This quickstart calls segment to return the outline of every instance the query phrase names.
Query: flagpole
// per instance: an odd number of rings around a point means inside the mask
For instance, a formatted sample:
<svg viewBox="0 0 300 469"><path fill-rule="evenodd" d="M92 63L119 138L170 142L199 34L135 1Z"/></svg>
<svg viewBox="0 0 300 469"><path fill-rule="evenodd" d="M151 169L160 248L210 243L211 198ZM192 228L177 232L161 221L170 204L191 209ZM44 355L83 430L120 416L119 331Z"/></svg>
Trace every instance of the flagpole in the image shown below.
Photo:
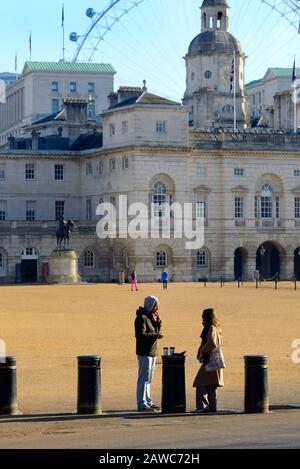
<svg viewBox="0 0 300 469"><path fill-rule="evenodd" d="M293 92L294 110L294 134L298 133L297 132L297 81L296 62L296 57L294 57L293 77L292 79L293 81Z"/></svg>
<svg viewBox="0 0 300 469"><path fill-rule="evenodd" d="M18 81L18 62L17 53L16 51L15 58L15 69L16 77L16 81Z"/></svg>
<svg viewBox="0 0 300 469"><path fill-rule="evenodd" d="M237 129L237 116L236 99L236 51L234 51L234 59L233 57L234 63L234 75L233 79L234 81L233 85L234 99L234 130L236 133Z"/></svg>
<svg viewBox="0 0 300 469"><path fill-rule="evenodd" d="M63 3L62 12L62 20L63 36L63 62L65 62L65 26L64 9L64 5Z"/></svg>

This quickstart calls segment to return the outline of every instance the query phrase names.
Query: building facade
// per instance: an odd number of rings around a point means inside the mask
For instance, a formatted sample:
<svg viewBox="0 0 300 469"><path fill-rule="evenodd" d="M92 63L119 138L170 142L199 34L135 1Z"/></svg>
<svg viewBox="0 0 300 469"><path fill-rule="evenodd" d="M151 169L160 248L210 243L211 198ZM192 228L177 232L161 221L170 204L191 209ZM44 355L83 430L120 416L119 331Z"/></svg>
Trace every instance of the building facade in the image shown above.
<svg viewBox="0 0 300 469"><path fill-rule="evenodd" d="M29 126L42 119L61 110L64 98L91 99L93 103L93 116L99 120L103 111L107 106L107 96L113 91L115 70L110 64L96 64L37 62L26 62L23 71L22 77L6 89L6 103L0 104L0 147L8 143L8 137L20 138L23 134L25 126Z"/></svg>
<svg viewBox="0 0 300 469"><path fill-rule="evenodd" d="M252 122L253 121L258 120L262 117L264 121L272 127L272 112L274 109L274 103L275 95L285 92L290 92L292 89L292 81L293 69L289 68L277 68L269 68L262 79L256 80L251 82L246 85L246 93L248 97L248 111ZM279 123L278 119L275 123L277 129L293 129L293 124L289 127L284 127L289 120L293 115L293 110L291 116L286 112ZM296 69L297 77L300 73L300 69Z"/></svg>
<svg viewBox="0 0 300 469"><path fill-rule="evenodd" d="M295 276L300 279L300 135L268 130L254 130L243 128L245 121L241 116L239 131L235 132L228 117L228 126L221 122L212 126L212 115L204 121L200 112L191 119L191 97L195 90L185 95L186 106L151 94L144 83L144 88L122 88L116 93L109 92L109 104L103 114L103 142L96 147L79 146L69 150L29 150L0 149L0 282L5 283L18 281L29 282L44 281L47 277L47 265L49 257L56 246L55 233L61 216L74 220L75 224L71 245L79 255L79 272L83 280L95 282L117 281L120 272L125 272L127 278L132 270L137 270L141 281L152 282L160 279L162 270L168 268L172 281L197 281L205 279L217 281L222 277L228 280L238 279L253 280L254 272L259 270L263 279L291 279ZM193 72L195 81L201 84L208 60L222 68L219 46L219 33L222 38L222 48L227 32L228 3L223 0L204 0L202 7L202 21L213 29L225 29L211 35L207 45L210 52L200 49L191 57L187 57L188 78ZM188 202L194 207L190 218L196 224L200 219L204 226L204 244L195 248L187 248L186 239L175 236L176 210ZM97 227L104 214L96 209L104 203L109 203L118 213L121 207L121 197L126 198L128 210L126 226L117 237L98 237ZM206 110L213 113L230 98L230 79L224 84L220 74L213 75L217 89L213 100ZM153 236L127 236L127 226L144 224L150 233L149 216ZM161 230L166 219L166 203L172 205L169 237L162 235ZM73 118L76 108L82 117L84 102L78 101L66 100ZM80 134L85 129L80 141L94 139L96 135L80 120ZM31 127L42 134L49 134L48 126L57 125L50 120ZM137 203L146 207L147 213L141 213L137 224L136 216ZM240 110L243 117L244 94L242 84L240 90ZM66 119L65 126L66 132L73 128L73 123ZM229 48L225 65L230 64ZM243 67L241 53L240 72Z"/></svg>

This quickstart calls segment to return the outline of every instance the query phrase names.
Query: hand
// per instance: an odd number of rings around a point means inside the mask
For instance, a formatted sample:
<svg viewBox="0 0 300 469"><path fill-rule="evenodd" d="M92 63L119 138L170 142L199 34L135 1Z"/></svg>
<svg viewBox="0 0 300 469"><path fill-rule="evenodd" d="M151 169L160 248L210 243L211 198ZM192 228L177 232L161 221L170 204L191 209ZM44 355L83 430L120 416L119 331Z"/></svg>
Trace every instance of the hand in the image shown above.
<svg viewBox="0 0 300 469"><path fill-rule="evenodd" d="M164 334L160 332L159 332L157 336L158 338L158 340L160 340L164 338Z"/></svg>

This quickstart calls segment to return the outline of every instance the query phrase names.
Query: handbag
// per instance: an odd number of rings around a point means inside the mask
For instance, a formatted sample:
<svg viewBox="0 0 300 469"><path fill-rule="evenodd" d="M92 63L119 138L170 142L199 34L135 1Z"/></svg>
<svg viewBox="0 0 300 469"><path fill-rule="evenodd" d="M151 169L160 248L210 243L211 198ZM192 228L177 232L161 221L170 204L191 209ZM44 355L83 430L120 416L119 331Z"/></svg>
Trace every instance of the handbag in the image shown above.
<svg viewBox="0 0 300 469"><path fill-rule="evenodd" d="M219 346L209 354L209 359L205 366L205 369L207 372L220 370L226 368L225 361L221 345L217 345Z"/></svg>

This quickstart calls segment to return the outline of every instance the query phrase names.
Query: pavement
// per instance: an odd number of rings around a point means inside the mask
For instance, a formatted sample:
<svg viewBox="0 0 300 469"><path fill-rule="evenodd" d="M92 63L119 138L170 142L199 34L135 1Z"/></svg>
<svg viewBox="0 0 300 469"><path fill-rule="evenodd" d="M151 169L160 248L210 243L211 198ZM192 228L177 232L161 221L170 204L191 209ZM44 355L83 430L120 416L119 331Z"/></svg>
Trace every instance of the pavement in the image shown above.
<svg viewBox="0 0 300 469"><path fill-rule="evenodd" d="M134 413L112 413L99 416L79 416L75 414L55 415L23 415L10 418L0 417L0 449L127 449L210 449L214 448L223 449L300 449L300 409L287 407L275 409L268 414L245 415L239 412L231 411L220 412L216 415L200 415L186 414L166 416L158 414L152 415L142 415Z"/></svg>

